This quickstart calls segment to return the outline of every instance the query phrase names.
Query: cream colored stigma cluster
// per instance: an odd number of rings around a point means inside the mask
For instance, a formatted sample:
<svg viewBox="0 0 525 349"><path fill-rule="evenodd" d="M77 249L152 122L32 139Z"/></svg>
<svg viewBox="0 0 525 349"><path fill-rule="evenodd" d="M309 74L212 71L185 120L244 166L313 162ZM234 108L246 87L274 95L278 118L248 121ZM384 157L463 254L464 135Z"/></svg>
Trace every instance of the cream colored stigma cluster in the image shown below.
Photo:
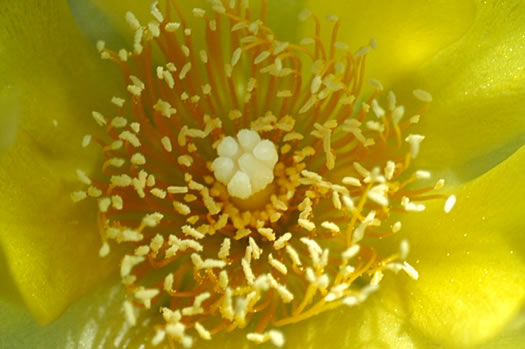
<svg viewBox="0 0 525 349"><path fill-rule="evenodd" d="M169 1L164 13L154 3L151 22L143 25L131 12L125 16L134 34L133 50L111 51L102 41L97 44L101 57L120 65L127 88L127 98L112 97L116 116L110 119L96 111L91 116L105 131L83 139L82 146L89 146L92 139L100 145L104 160L100 173L88 174L81 170L76 173L86 188L71 194L74 202L90 197L97 201L101 257L107 256L115 244L124 254L120 266L120 277L128 295L123 307L129 326L152 328L145 341L192 347L196 337L209 341L216 333L250 328L246 340L283 346L285 339L279 327L299 322L341 306L359 306L380 286L384 272L404 272L416 280L419 274L406 260L409 248L407 240L377 252L374 241L396 235L402 230L402 215L425 210L425 200L447 198L436 192L444 187L444 180L429 184L430 173L411 166L425 137L408 131L424 114L433 99L429 93L415 89L412 108L399 104L393 91L385 92L379 81L371 80L366 95L362 94L365 60L375 41L351 53L336 37L341 24L334 15L327 18L333 27L330 43L320 40L320 19L307 11L300 14L302 20L314 19L314 34L298 43L280 41L266 23L266 0L257 12L246 0L212 1L209 9L193 8L192 27L175 1ZM446 201L445 212L452 210L455 198ZM410 185L418 181L425 182L415 188Z"/></svg>
<svg viewBox="0 0 525 349"><path fill-rule="evenodd" d="M225 137L219 144L217 148L218 157L212 164L212 168L218 181L226 185L230 195L241 199L247 199L254 194L266 188L269 184L273 182L274 176L273 171L278 159L278 154L274 144L268 140L262 140L256 131L246 129L242 129L237 134L237 140L230 136Z"/></svg>

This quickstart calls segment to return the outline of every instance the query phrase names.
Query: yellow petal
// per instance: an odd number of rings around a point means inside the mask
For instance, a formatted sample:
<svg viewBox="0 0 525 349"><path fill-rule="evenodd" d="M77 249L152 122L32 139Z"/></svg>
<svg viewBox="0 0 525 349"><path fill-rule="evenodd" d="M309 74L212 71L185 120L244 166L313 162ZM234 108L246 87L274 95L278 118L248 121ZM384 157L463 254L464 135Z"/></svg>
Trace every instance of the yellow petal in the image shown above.
<svg viewBox="0 0 525 349"><path fill-rule="evenodd" d="M410 315L409 321L424 334L443 342L455 345L471 345L487 340L499 332L519 311L525 299L525 244L523 212L525 205L525 146L511 157L481 177L455 190L457 203L449 215L442 212L442 203L433 204L421 215L413 215L404 222L403 236L411 241L412 249L410 261L419 272L420 280L403 285L404 303Z"/></svg>
<svg viewBox="0 0 525 349"><path fill-rule="evenodd" d="M385 85L389 85L393 82L402 79L411 74L438 52L459 38L469 29L475 14L474 2L470 0L460 1L443 0L433 1L414 1L410 0L392 1L388 0L354 1L326 0L328 1L309 0L306 5L321 18L328 14L333 14L339 17L342 23L340 32L339 41L347 43L352 51L368 44L371 38L377 39L378 48L370 53L367 66L367 75L372 78L380 79ZM328 26L324 26L324 37L328 38Z"/></svg>
<svg viewBox="0 0 525 349"><path fill-rule="evenodd" d="M421 120L420 129L427 137L418 160L421 166L442 168L453 166L460 166L470 161L500 161L509 155L524 143L525 125L525 47L523 43L523 34L525 30L525 9L521 0L510 1L480 1L475 21L470 30L459 40L428 60L410 84L430 91L434 97L434 102L429 113Z"/></svg>
<svg viewBox="0 0 525 349"><path fill-rule="evenodd" d="M1 14L0 45L0 104L3 113L0 126L11 125L10 130L2 129L10 138L0 155L0 249L4 254L10 273L25 303L41 322L47 322L57 317L71 301L91 288L92 284L105 277L108 270L97 256L98 243L94 218L94 207L74 206L68 196L76 188L75 170L80 167L88 173L97 159L96 147L83 150L80 145L83 135L93 130L90 109L103 105L103 100L110 98L113 84L104 80L114 78L101 68L96 51L77 30L65 1L35 1L4 3Z"/></svg>

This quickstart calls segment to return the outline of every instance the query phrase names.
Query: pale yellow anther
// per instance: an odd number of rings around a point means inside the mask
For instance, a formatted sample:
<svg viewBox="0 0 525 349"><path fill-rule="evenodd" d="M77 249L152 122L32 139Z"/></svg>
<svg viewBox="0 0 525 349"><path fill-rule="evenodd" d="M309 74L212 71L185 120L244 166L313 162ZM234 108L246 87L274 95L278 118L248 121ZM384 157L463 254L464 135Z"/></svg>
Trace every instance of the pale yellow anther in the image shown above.
<svg viewBox="0 0 525 349"><path fill-rule="evenodd" d="M124 62L126 62L128 59L128 51L124 49L120 49L118 52L119 59Z"/></svg>
<svg viewBox="0 0 525 349"><path fill-rule="evenodd" d="M359 187L361 186L361 184L360 180L354 177L347 176L342 179L342 182L343 184L352 186Z"/></svg>
<svg viewBox="0 0 525 349"><path fill-rule="evenodd" d="M119 137L121 140L129 142L133 147L140 147L141 145L141 143L138 137L134 134L129 131L126 130L119 134Z"/></svg>
<svg viewBox="0 0 525 349"><path fill-rule="evenodd" d="M180 28L181 24L177 22L170 22L165 25L165 30L168 32L174 32Z"/></svg>
<svg viewBox="0 0 525 349"><path fill-rule="evenodd" d="M130 301L125 301L123 305L123 307L127 323L131 326L135 326L136 322L135 310L134 310L133 306Z"/></svg>
<svg viewBox="0 0 525 349"><path fill-rule="evenodd" d="M452 196L449 196L445 203L444 208L445 213L449 213L453 208L455 206L456 200L456 196L454 195L450 195Z"/></svg>
<svg viewBox="0 0 525 349"><path fill-rule="evenodd" d="M375 88L380 91L384 91L382 90L384 89L382 84L379 80L373 79L368 80L369 84Z"/></svg>
<svg viewBox="0 0 525 349"><path fill-rule="evenodd" d="M247 89L247 91L250 92L252 92L255 88L257 84L257 80L252 77L248 80Z"/></svg>
<svg viewBox="0 0 525 349"><path fill-rule="evenodd" d="M189 47L188 47L185 45L181 45L181 49L183 53L186 57L189 57L190 53L191 53ZM188 28L184 30L185 35L189 36L191 34L191 30Z"/></svg>
<svg viewBox="0 0 525 349"><path fill-rule="evenodd" d="M291 239L292 235L290 232L288 232L284 234L275 241L273 247L277 250L281 249L286 246L286 243Z"/></svg>
<svg viewBox="0 0 525 349"><path fill-rule="evenodd" d="M87 197L87 193L84 191L78 191L71 193L71 195L70 196L73 202L78 202L85 199Z"/></svg>
<svg viewBox="0 0 525 349"><path fill-rule="evenodd" d="M410 153L412 157L412 158L416 158L419 153L420 145L420 144L425 138L425 136L416 134L409 134L405 139L406 142L409 143L410 147Z"/></svg>
<svg viewBox="0 0 525 349"><path fill-rule="evenodd" d="M111 126L115 128L122 128L126 126L127 125L127 121L124 117L118 116L111 120Z"/></svg>
<svg viewBox="0 0 525 349"><path fill-rule="evenodd" d="M151 306L151 300L155 297L160 293L160 289L148 289L141 287L139 287L135 292L134 294L137 299L138 300L142 302L148 310Z"/></svg>
<svg viewBox="0 0 525 349"><path fill-rule="evenodd" d="M103 213L107 211L111 204L111 199L106 197L98 200L98 205L99 211Z"/></svg>
<svg viewBox="0 0 525 349"><path fill-rule="evenodd" d="M206 84L202 86L202 90L203 94L208 95L211 93L211 86L208 84Z"/></svg>
<svg viewBox="0 0 525 349"><path fill-rule="evenodd" d="M85 135L82 140L81 145L83 148L87 148L85 147L89 146L90 142L91 142L92 136L88 134L89 135Z"/></svg>
<svg viewBox="0 0 525 349"><path fill-rule="evenodd" d="M392 226L392 232L395 233L399 232L400 231L402 227L402 223L399 221L395 222Z"/></svg>
<svg viewBox="0 0 525 349"><path fill-rule="evenodd" d="M105 118L101 113L94 111L92 112L92 116L97 124L100 126L102 126L106 125L107 122Z"/></svg>
<svg viewBox="0 0 525 349"><path fill-rule="evenodd" d="M165 191L161 189L157 188L154 188L150 190L150 193L155 196L161 199L164 199L166 196L167 195Z"/></svg>
<svg viewBox="0 0 525 349"><path fill-rule="evenodd" d="M262 140L257 132L252 130L243 129L238 132L236 139L232 137L225 137L219 144L217 148L218 156L211 165L217 180L226 185L230 195L238 198L245 199L266 188L267 185L273 182L274 176L273 170L278 160L278 154L275 146L270 140Z"/></svg>
<svg viewBox="0 0 525 349"><path fill-rule="evenodd" d="M340 228L334 223L329 221L325 221L321 223L321 226L326 229L335 234L340 232Z"/></svg>
<svg viewBox="0 0 525 349"><path fill-rule="evenodd" d="M110 150L118 150L122 147L124 143L123 141L119 139L112 142L109 147L112 149Z"/></svg>
<svg viewBox="0 0 525 349"><path fill-rule="evenodd" d="M282 90L277 92L277 97L282 98L292 97L293 94L292 93L290 90Z"/></svg>
<svg viewBox="0 0 525 349"><path fill-rule="evenodd" d="M216 20L213 20L209 21L209 26L210 30L215 31L217 30L217 25Z"/></svg>
<svg viewBox="0 0 525 349"><path fill-rule="evenodd" d="M256 65L261 63L268 58L271 54L269 51L263 51L255 58L254 63Z"/></svg>
<svg viewBox="0 0 525 349"><path fill-rule="evenodd" d="M178 202L173 202L173 206L176 211L177 212L182 215L188 215L191 213L191 209L185 204Z"/></svg>
<svg viewBox="0 0 525 349"><path fill-rule="evenodd" d="M231 244L231 240L229 238L225 238L222 243L220 249L218 253L218 257L222 260L224 260L228 258L230 251Z"/></svg>
<svg viewBox="0 0 525 349"><path fill-rule="evenodd" d="M275 233L274 233L272 228L258 228L258 233L260 234L270 241L274 241L275 239Z"/></svg>
<svg viewBox="0 0 525 349"><path fill-rule="evenodd" d="M140 132L140 124L137 122L132 122L129 126L133 132L138 133Z"/></svg>
<svg viewBox="0 0 525 349"><path fill-rule="evenodd" d="M167 152L171 152L173 148L172 149L172 144L170 139L166 136L162 138L161 139L161 143L163 147Z"/></svg>
<svg viewBox="0 0 525 349"><path fill-rule="evenodd" d="M309 220L300 218L299 220L298 218L298 225L302 227L308 231L313 231L315 228L315 224Z"/></svg>
<svg viewBox="0 0 525 349"><path fill-rule="evenodd" d="M110 252L110 247L108 243L104 241L100 249L99 250L99 256L102 257L106 257Z"/></svg>
<svg viewBox="0 0 525 349"><path fill-rule="evenodd" d="M159 99L155 105L153 107L154 110L160 112L164 117L169 118L178 111L167 102L160 99Z"/></svg>
<svg viewBox="0 0 525 349"><path fill-rule="evenodd" d="M160 29L159 24L154 22L150 22L149 24L148 22L148 29L152 36L155 37L155 38L160 36Z"/></svg>
<svg viewBox="0 0 525 349"><path fill-rule="evenodd" d="M87 195L94 198L97 198L101 196L103 192L99 188L92 186L90 186L87 191Z"/></svg>
<svg viewBox="0 0 525 349"><path fill-rule="evenodd" d="M139 165L144 165L146 162L146 158L140 153L136 153L132 155L131 160L130 160L132 164Z"/></svg>
<svg viewBox="0 0 525 349"><path fill-rule="evenodd" d="M78 178L82 183L87 185L91 185L92 181L91 180L83 170L77 169L76 173Z"/></svg>
<svg viewBox="0 0 525 349"><path fill-rule="evenodd" d="M250 264L247 260L248 259L243 258L241 261L242 268L247 282L250 286L251 285L253 284L255 280L255 275L254 277L253 271Z"/></svg>
<svg viewBox="0 0 525 349"><path fill-rule="evenodd" d="M143 41L144 32L144 28L140 27L135 31L134 40L134 44L133 46L135 55L136 54L141 54L143 50L142 39Z"/></svg>
<svg viewBox="0 0 525 349"><path fill-rule="evenodd" d="M172 74L168 71L163 71L163 79L168 85L170 89L173 89L175 84Z"/></svg>
<svg viewBox="0 0 525 349"><path fill-rule="evenodd" d="M136 30L140 28L140 23L136 17L132 12L129 11L125 13L125 18L127 22L130 26L132 30Z"/></svg>
<svg viewBox="0 0 525 349"><path fill-rule="evenodd" d="M445 180L443 179L439 179L434 186L433 190L439 190L443 188L445 184Z"/></svg>
<svg viewBox="0 0 525 349"><path fill-rule="evenodd" d="M432 95L428 92L424 90L418 89L417 89L413 91L413 95L419 100L423 102L428 103L432 102Z"/></svg>
<svg viewBox="0 0 525 349"><path fill-rule="evenodd" d="M120 273L122 278L123 277L129 275L134 267L139 264L143 262L145 259L143 256L139 256L125 255L123 259L122 258Z"/></svg>
<svg viewBox="0 0 525 349"><path fill-rule="evenodd" d="M183 80L191 69L192 67L192 66L191 62L187 62L183 67L180 72L179 77L180 80Z"/></svg>
<svg viewBox="0 0 525 349"><path fill-rule="evenodd" d="M284 275L288 274L287 273L287 268L285 264L278 260L274 258L272 254L270 253L268 256L268 261L271 266L279 272Z"/></svg>
<svg viewBox="0 0 525 349"><path fill-rule="evenodd" d="M415 124L419 123L421 117L418 113L417 115L412 116L409 120L411 124Z"/></svg>

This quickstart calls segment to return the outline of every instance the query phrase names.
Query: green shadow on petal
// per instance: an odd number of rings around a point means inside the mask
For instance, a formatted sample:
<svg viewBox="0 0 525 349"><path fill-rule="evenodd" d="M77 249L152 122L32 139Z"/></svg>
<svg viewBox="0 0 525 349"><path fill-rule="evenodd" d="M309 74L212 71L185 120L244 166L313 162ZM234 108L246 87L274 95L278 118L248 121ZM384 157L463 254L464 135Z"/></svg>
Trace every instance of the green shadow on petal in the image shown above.
<svg viewBox="0 0 525 349"><path fill-rule="evenodd" d="M453 345L472 345L486 341L498 334L519 311L525 299L525 254L523 208L525 204L525 146L507 160L477 179L454 190L458 202L450 214L443 214L442 202L429 205L424 213L405 218L402 236L411 242L412 250L410 260L419 272L420 278L417 282L405 284L403 288L411 325L417 328L424 334L441 342Z"/></svg>
<svg viewBox="0 0 525 349"><path fill-rule="evenodd" d="M502 162L520 148L525 142L525 133L520 136L501 146L495 150L473 159L456 168L454 172L456 178L459 183L466 182L475 178L501 163Z"/></svg>
<svg viewBox="0 0 525 349"><path fill-rule="evenodd" d="M9 105L10 114L1 121L16 124L16 131L0 156L0 244L15 285L26 305L40 322L45 323L54 319L75 299L89 290L112 271L97 255L99 243L94 219L95 207L75 206L69 198L70 193L78 188L75 171L78 167L89 173L99 160L96 146L82 150L80 144L85 134L94 132L94 123L90 115L92 108L105 112L103 106L113 93L117 92L114 76L108 73L99 61L96 50L77 29L65 1L8 1L3 3L0 12L0 93L2 106Z"/></svg>
<svg viewBox="0 0 525 349"><path fill-rule="evenodd" d="M106 47L123 47L125 43L125 39L117 29L113 25L110 17L96 6L92 1L86 0L68 0L72 13L76 20L81 31L94 43L101 39L106 43Z"/></svg>
<svg viewBox="0 0 525 349"><path fill-rule="evenodd" d="M23 300L20 295L17 288L15 287L15 283L13 279L7 263L6 257L0 246L0 278L2 281L2 287L0 287L0 301L4 301L9 303L13 305L17 305L19 306L23 305Z"/></svg>

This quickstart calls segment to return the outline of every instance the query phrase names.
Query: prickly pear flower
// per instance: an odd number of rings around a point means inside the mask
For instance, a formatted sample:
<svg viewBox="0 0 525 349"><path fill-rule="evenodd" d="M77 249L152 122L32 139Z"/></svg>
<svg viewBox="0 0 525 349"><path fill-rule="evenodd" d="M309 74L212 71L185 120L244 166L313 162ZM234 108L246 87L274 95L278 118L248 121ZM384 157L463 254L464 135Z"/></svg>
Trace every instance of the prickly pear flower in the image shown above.
<svg viewBox="0 0 525 349"><path fill-rule="evenodd" d="M6 224L0 236L11 274L27 306L44 322L56 317L68 300L86 291L89 286L68 287L69 282L90 284L117 269L121 285L98 297L85 326L64 336L69 346L102 347L111 341L115 347L164 347L247 346L269 342L274 346L325 345L328 337L336 347L359 347L381 343L394 347L426 347L435 343L466 347L492 338L517 313L525 295L519 233L523 186L523 148L491 170L469 181L460 178L474 172L454 167L474 155L468 152L470 135L450 140L453 144L469 143L459 147L463 154L437 154L439 139L449 140L448 126L435 129L429 126L449 121L459 111L439 98L456 97L452 92L429 93L433 85L421 77L411 79L424 85L395 88L402 72L379 65L372 58L382 47L372 37L353 48L345 20L331 14L324 20L311 10L300 11L292 22L304 29L304 37L295 41L282 40L270 21L267 1L211 1L199 8L172 1L151 4L147 20L128 10L124 16L131 44L116 48L99 39L95 46L105 69L118 68L124 86L103 97L92 81L93 105L88 108L92 124L63 137L74 145L57 143L79 158L67 160L67 187L58 191L72 201L72 208L57 216L68 221L49 231L60 235L63 228L76 230L61 245L60 261L55 263L42 252L26 268L24 257L34 250L20 243L39 244L32 233L33 225ZM64 295L64 305L40 304L34 297L34 288L47 282L32 280L37 263L52 265L77 259L74 277L46 288L51 300ZM22 136L25 145L7 145L6 164L18 168L21 155L31 158L32 136ZM422 44L407 52L405 64L436 53ZM2 101L14 116L20 96L16 84ZM493 143L476 139L473 143L489 149L500 136L510 140L513 132L523 132L523 121L515 129L492 137ZM369 79L365 67L370 60L372 71L386 80ZM56 116L47 125L60 130L63 121ZM12 181L15 172L5 167L0 174ZM75 210L88 224L72 222ZM464 114L459 124L473 123L473 118ZM458 24L456 29L475 32L475 19L470 29ZM32 179L35 189L46 183ZM502 122L484 115L482 121ZM5 191L12 201L16 191ZM393 63L384 55L383 65Z"/></svg>

